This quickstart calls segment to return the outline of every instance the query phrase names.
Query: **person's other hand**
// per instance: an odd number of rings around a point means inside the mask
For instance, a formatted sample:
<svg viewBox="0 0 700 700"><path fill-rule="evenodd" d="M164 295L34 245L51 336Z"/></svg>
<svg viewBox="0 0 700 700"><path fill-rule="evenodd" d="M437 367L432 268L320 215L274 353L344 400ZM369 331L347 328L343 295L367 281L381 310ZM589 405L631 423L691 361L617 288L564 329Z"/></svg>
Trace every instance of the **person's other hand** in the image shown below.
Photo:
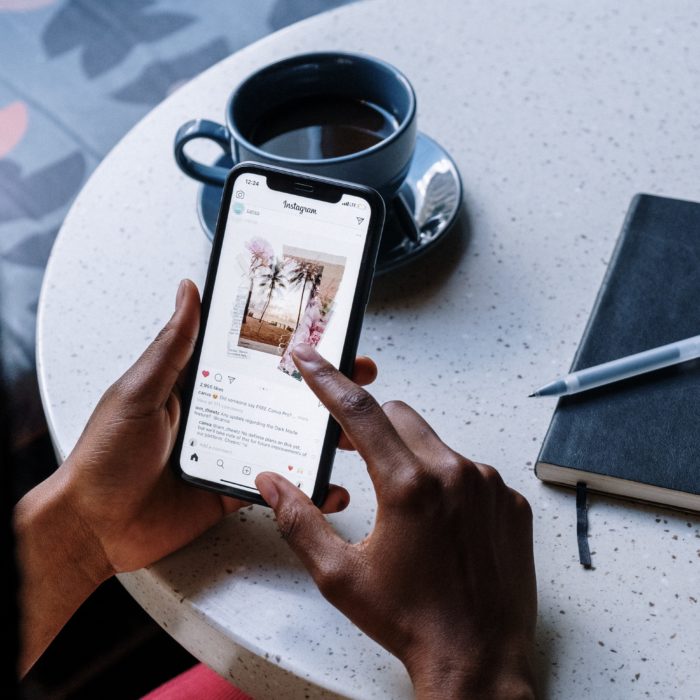
<svg viewBox="0 0 700 700"><path fill-rule="evenodd" d="M109 388L99 402L74 450L52 478L65 491L66 501L97 550L101 579L115 572L130 571L148 565L189 542L228 514L248 504L244 502L193 487L178 478L167 463L174 446L181 414L180 383L191 356L199 328L200 302L196 285L184 279L178 290L175 313L158 336L129 370ZM332 485L323 508L327 512L342 510L350 500L346 489ZM376 376L376 367L371 359L359 357L356 361L354 378L360 383L370 383Z"/></svg>
<svg viewBox="0 0 700 700"><path fill-rule="evenodd" d="M405 663L419 698L534 698L532 659L537 605L530 505L520 494L506 486L495 468L472 462L449 448L415 410L398 401L379 406L370 394L339 373L308 345L295 351L295 360L306 382L339 422L346 436L365 461L377 495L378 505L375 528L364 541L353 545L341 539L307 497L284 477L268 472L259 475L255 483L276 514L281 533L309 570L324 596L370 636Z"/></svg>

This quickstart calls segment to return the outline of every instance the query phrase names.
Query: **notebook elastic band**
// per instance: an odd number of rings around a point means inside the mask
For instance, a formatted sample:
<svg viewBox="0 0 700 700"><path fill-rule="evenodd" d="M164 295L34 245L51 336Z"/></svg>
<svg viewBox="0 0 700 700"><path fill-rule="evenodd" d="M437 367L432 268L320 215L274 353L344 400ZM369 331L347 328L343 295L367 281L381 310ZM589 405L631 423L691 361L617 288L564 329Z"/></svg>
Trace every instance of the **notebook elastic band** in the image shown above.
<svg viewBox="0 0 700 700"><path fill-rule="evenodd" d="M580 563L583 567L588 569L592 567L591 557L588 540L587 490L586 482L578 482L576 486L577 535L579 558Z"/></svg>

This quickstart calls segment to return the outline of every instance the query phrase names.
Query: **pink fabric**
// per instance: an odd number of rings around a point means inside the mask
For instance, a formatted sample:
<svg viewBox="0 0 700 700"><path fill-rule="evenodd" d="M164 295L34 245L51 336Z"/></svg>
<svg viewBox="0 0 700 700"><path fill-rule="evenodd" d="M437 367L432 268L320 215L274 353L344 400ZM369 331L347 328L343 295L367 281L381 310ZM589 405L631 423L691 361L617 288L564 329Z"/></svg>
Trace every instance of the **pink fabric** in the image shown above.
<svg viewBox="0 0 700 700"><path fill-rule="evenodd" d="M28 109L26 103L19 101L14 101L8 105L0 108L0 158L2 158L10 152L22 139L27 129L28 121ZM0 12L4 9L3 4L4 0L0 0Z"/></svg>
<svg viewBox="0 0 700 700"><path fill-rule="evenodd" d="M252 698L204 665L200 663L183 673L177 676L144 696L141 700L252 700Z"/></svg>

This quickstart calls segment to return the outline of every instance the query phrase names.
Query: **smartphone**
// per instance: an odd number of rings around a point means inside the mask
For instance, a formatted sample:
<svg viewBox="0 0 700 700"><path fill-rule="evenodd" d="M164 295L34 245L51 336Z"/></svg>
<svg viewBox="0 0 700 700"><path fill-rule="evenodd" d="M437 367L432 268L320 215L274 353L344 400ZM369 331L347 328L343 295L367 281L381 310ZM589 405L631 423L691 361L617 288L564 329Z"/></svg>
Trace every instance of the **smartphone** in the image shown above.
<svg viewBox="0 0 700 700"><path fill-rule="evenodd" d="M202 301L201 327L182 397L182 418L174 454L174 466L181 477L193 485L264 505L255 483L256 474L267 470L284 475L320 506L326 498L340 427L301 378L292 358L293 346L308 342L345 375L352 373L365 308L370 291L385 214L383 200L375 190L359 185L251 163L243 163L232 169L225 184Z"/></svg>

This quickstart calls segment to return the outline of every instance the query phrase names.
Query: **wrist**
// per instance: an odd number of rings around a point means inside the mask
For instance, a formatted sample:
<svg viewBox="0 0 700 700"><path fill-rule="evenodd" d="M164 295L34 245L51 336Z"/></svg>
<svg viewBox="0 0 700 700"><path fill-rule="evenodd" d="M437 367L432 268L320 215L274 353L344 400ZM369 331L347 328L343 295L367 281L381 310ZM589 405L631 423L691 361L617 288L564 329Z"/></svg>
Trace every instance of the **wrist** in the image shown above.
<svg viewBox="0 0 700 700"><path fill-rule="evenodd" d="M519 645L498 654L483 653L466 646L457 654L424 655L414 654L406 665L413 683L417 700L455 700L460 699L483 700L533 700L537 697L535 680L529 653Z"/></svg>
<svg viewBox="0 0 700 700"><path fill-rule="evenodd" d="M64 570L70 570L72 579L80 582L80 588L91 592L114 573L99 540L81 512L74 485L66 468L62 467L25 495L15 508L15 525L18 536L28 539L36 556L42 556Z"/></svg>
<svg viewBox="0 0 700 700"><path fill-rule="evenodd" d="M74 507L66 471L59 470L20 499L14 511L14 526L16 537L16 554L21 576L19 599L21 622L21 635L20 674L24 675L75 611L112 572L96 538Z"/></svg>

